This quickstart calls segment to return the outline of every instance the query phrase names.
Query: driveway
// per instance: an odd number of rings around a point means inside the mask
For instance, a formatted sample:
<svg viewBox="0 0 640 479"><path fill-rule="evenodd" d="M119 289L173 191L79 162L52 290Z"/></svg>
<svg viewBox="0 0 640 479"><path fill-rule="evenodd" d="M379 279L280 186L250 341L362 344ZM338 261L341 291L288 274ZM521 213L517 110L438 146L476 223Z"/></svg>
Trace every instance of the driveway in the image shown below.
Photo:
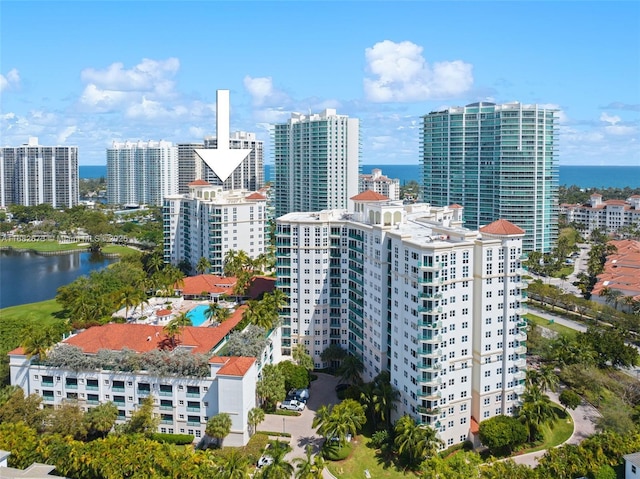
<svg viewBox="0 0 640 479"><path fill-rule="evenodd" d="M290 461L297 457L305 458L305 449L308 444L312 445L314 453L318 452L323 440L312 427L312 423L315 416L315 412L320 406L339 403L334 387L338 384L338 378L324 373L315 373L319 378L312 382L309 390L310 396L305 409L300 416L283 416L272 414L266 414L265 419L256 429L260 431L274 431L290 433L292 438L279 438L283 440L290 440L292 451L287 454L286 459Z"/></svg>

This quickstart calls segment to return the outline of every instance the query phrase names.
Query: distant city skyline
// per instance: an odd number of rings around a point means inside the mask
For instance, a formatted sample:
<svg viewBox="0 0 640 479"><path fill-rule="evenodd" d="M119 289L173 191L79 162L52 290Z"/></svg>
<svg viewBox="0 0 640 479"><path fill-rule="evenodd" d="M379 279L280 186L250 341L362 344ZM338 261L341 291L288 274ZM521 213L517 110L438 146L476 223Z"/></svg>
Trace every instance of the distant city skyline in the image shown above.
<svg viewBox="0 0 640 479"><path fill-rule="evenodd" d="M559 108L559 159L561 165L640 165L640 44L636 35L640 28L640 3L634 2L291 2L59 2L3 1L0 5L0 90L2 97L0 116L1 146L20 146L36 135L41 145L78 145L80 165L106 165L106 150L114 141L165 140L176 143L201 142L205 136L215 135L215 90L230 89L233 98L230 129L254 132L265 143L264 162L272 164L269 124L285 122L292 112L317 113L328 107L361 121L362 165L419 164L419 117L444 106L463 106L477 101L518 102Z"/></svg>

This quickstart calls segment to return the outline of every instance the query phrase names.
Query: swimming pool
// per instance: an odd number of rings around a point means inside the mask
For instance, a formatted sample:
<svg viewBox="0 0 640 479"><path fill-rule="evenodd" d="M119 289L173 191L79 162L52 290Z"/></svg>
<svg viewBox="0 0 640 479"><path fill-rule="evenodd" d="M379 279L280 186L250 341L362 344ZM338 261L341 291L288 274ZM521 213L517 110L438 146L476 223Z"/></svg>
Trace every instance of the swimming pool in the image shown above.
<svg viewBox="0 0 640 479"><path fill-rule="evenodd" d="M193 326L199 326L203 324L207 319L205 315L205 311L210 307L207 305L198 305L192 309L187 313L187 317L191 320Z"/></svg>

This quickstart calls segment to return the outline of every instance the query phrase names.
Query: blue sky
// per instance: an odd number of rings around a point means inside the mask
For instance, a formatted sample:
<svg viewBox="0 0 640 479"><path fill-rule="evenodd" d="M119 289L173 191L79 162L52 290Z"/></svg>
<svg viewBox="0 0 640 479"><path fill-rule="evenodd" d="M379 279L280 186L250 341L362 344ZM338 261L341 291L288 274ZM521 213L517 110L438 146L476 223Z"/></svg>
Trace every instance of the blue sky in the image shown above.
<svg viewBox="0 0 640 479"><path fill-rule="evenodd" d="M0 136L2 145L19 145L36 135L42 144L68 144L80 146L80 164L106 164L105 150L114 140L163 139L177 142L200 141L204 135L215 134L215 89L231 89L231 129L255 132L265 143L269 163L269 124L286 120L292 111L317 112L326 107L361 119L362 164L415 164L419 162L418 143L420 116L445 105L458 106L481 100L545 104L560 108L560 165L640 165L640 2L538 1L534 2L312 1L244 2L182 1L40 2L0 1Z"/></svg>

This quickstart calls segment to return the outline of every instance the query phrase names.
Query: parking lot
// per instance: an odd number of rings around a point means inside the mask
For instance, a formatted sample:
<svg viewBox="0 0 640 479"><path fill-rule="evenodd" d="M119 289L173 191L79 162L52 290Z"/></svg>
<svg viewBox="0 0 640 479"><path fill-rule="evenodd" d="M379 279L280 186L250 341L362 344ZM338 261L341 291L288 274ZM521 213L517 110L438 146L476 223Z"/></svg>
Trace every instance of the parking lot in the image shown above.
<svg viewBox="0 0 640 479"><path fill-rule="evenodd" d="M323 439L317 435L312 427L312 423L318 408L323 405L334 404L338 402L335 387L338 383L338 378L327 374L315 373L319 378L313 381L309 389L310 396L305 409L300 416L283 416L272 414L266 414L265 419L256 429L262 431L285 432L291 434L291 438L280 438L291 442L292 451L286 455L287 461L297 457L305 457L305 449L308 444L312 444L314 453L318 451Z"/></svg>

